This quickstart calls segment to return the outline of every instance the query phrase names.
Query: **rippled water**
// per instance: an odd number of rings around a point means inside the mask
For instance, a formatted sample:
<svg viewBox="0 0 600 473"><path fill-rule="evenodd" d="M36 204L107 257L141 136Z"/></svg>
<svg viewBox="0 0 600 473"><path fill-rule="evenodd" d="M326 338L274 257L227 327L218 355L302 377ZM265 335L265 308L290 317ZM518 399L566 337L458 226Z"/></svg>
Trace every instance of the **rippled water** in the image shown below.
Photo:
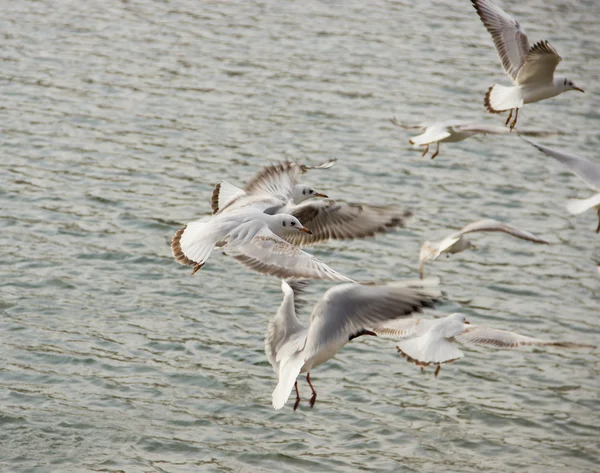
<svg viewBox="0 0 600 473"><path fill-rule="evenodd" d="M179 472L204 471L597 471L600 458L598 350L542 349L512 351L470 350L462 361L443 368L438 379L398 358L391 340L358 340L312 375L319 397L315 408L272 410L269 398L276 381L263 351L263 333L281 300L278 280L254 275L219 253L194 277L171 258L168 241L181 224L207 212L211 186L222 178L241 184L265 164L285 158L311 162L337 157L337 167L309 175L310 184L336 198L376 203L388 200L415 213L407 229L368 241L327 243L312 250L335 268L358 279L414 278L419 244L480 217L497 218L523 227L554 243L543 248L497 235L475 236L478 249L428 266L429 274L441 275L447 299L438 309L465 312L472 321L549 338L599 344L599 279L591 259L600 256L593 212L571 218L564 208L565 199L591 195L574 176L515 137L488 137L445 146L434 162L408 147L407 134L388 123L394 113L403 122L459 118L501 123L502 118L484 114L483 94L494 81L507 84L488 35L468 1L376 2L259 2L48 1L6 2L0 20L3 36L0 76L2 91L0 325L0 467L1 471L60 472L74 471ZM565 132L541 141L597 160L599 145L599 2L504 2L534 40L549 38L565 59L559 68L587 90L585 95L570 93L522 110L520 125ZM318 282L310 289L315 300L329 285Z"/></svg>

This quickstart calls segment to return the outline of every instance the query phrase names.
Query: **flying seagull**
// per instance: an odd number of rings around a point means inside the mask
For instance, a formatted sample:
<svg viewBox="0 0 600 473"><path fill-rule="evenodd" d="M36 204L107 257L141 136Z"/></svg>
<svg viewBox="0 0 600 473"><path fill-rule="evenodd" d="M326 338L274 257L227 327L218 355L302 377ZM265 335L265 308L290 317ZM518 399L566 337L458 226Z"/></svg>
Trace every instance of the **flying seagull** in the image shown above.
<svg viewBox="0 0 600 473"><path fill-rule="evenodd" d="M430 144L436 144L436 149L430 158L433 159L439 154L439 144L442 142L458 142L479 134L485 135L489 134L498 135L509 134L510 130L505 127L483 124L474 123L460 120L454 120L440 121L415 125L404 125L398 122L395 116L390 121L395 125L408 130L419 130L424 132L409 139L409 143L415 147L424 146L425 148L422 158L428 153ZM519 133L526 136L545 136L551 134L551 132L528 130L519 130Z"/></svg>
<svg viewBox="0 0 600 473"><path fill-rule="evenodd" d="M287 401L294 387L296 392L295 411L300 401L297 380L298 375L303 372L307 373L306 379L312 392L309 406L313 407L317 395L310 379L312 369L324 363L337 354L346 343L362 335L376 335L368 327L410 315L427 307L432 307L434 302L441 297L442 293L437 287L439 280L434 278L429 280L396 282L384 285L342 284L329 289L313 309L309 324L305 326L298 317L300 288L297 283L283 281L281 285L284 296L282 303L274 319L269 323L265 340L265 351L268 359L278 377L278 383L272 395L272 404L275 409L281 409Z"/></svg>
<svg viewBox="0 0 600 473"><path fill-rule="evenodd" d="M280 237L292 232L311 232L296 218L287 214L270 215L251 207L247 207L207 217L187 224L174 235L171 245L173 255L180 264L194 266L193 274L203 267L215 247L226 249L228 254L242 264L257 272L280 277L295 278L324 279L342 281L352 281L313 256L290 244Z"/></svg>
<svg viewBox="0 0 600 473"><path fill-rule="evenodd" d="M279 164L266 167L243 189L223 181L215 186L212 199L213 213L218 214L250 206L260 209L269 214L289 214L299 219L309 231L302 234L288 233L281 237L297 247L331 239L352 239L373 236L378 233L388 232L399 226L404 226L406 219L412 212L400 210L394 206L338 202L330 199L311 199L311 197L328 197L314 191L311 187L297 183L297 179L303 168L295 163L284 162ZM323 168L325 164L315 168Z"/></svg>
<svg viewBox="0 0 600 473"><path fill-rule="evenodd" d="M422 368L431 365L437 366L434 376L438 375L442 364L455 361L463 357L464 353L456 347L455 343L466 345L480 345L500 349L512 349L527 346L553 346L565 348L593 348L592 346L567 342L545 340L484 326L472 325L467 321L464 314L454 313L443 318L437 319L420 319L398 320L385 323L372 329L379 335L404 338L398 345L396 350L409 360Z"/></svg>
<svg viewBox="0 0 600 473"><path fill-rule="evenodd" d="M519 109L525 104L531 103L550 98L570 90L584 91L567 78L563 76L554 76L554 71L562 59L547 40L540 41L531 46L523 29L515 19L506 13L491 0L472 0L473 5L486 28L491 35L506 74L512 79L514 87L507 87L496 84L489 88L484 101L485 106L490 113L499 113L510 110L506 125L510 122L514 111L514 119L510 124L510 130L513 130L517 122Z"/></svg>
<svg viewBox="0 0 600 473"><path fill-rule="evenodd" d="M502 232L524 240L539 244L550 244L547 241L537 237L531 233L520 229L512 225L491 219L482 219L469 224L438 242L425 241L421 247L419 257L419 269L420 277L424 278L424 265L427 260L436 261L444 252L448 255L462 252L470 248L475 248L475 246L471 241L464 237L465 234L476 232Z"/></svg>

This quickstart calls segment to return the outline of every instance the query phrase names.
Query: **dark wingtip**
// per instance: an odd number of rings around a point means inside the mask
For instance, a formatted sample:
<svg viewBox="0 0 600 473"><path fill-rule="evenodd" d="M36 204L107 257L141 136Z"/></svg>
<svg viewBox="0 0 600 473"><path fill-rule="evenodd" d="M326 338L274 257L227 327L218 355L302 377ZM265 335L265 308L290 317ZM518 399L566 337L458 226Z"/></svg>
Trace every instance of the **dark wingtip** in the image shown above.
<svg viewBox="0 0 600 473"><path fill-rule="evenodd" d="M213 191L210 202L213 215L217 213L219 210L219 196L221 187L221 183L217 183L214 188Z"/></svg>

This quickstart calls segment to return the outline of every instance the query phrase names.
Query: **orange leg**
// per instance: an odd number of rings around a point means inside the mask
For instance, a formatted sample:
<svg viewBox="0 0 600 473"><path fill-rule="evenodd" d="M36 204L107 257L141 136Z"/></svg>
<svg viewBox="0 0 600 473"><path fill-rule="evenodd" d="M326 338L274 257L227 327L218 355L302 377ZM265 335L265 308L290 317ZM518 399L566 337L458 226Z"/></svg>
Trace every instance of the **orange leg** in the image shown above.
<svg viewBox="0 0 600 473"><path fill-rule="evenodd" d="M296 400L293 408L294 412L297 408L301 399L299 394L298 385L297 381L295 382Z"/></svg>
<svg viewBox="0 0 600 473"><path fill-rule="evenodd" d="M423 158L428 152L429 150L429 145L426 145L425 150L422 155Z"/></svg>
<svg viewBox="0 0 600 473"><path fill-rule="evenodd" d="M306 379L312 391L312 395L310 401L310 405L311 409L313 407L316 400L317 394L310 380L310 373L308 373L306 377Z"/></svg>
<svg viewBox="0 0 600 473"><path fill-rule="evenodd" d="M511 124L510 129L511 133L516 125L518 117L519 108L514 109L516 110L515 116L513 122Z"/></svg>
<svg viewBox="0 0 600 473"><path fill-rule="evenodd" d="M439 153L439 140L437 143L436 151L434 153L431 157L432 161Z"/></svg>

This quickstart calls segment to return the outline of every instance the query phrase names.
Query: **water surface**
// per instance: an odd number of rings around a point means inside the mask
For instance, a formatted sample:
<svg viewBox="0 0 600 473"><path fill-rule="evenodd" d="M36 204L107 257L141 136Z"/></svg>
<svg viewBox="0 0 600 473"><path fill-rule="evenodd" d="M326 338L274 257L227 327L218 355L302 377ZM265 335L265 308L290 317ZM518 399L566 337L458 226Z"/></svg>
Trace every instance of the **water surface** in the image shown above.
<svg viewBox="0 0 600 473"><path fill-rule="evenodd" d="M315 408L272 410L269 395L277 382L263 352L264 330L281 300L278 280L255 275L219 253L195 276L172 260L168 242L180 225L208 212L211 187L222 178L241 185L265 164L284 159L314 162L338 157L338 166L306 177L315 188L339 199L375 203L390 202L415 212L408 228L372 240L321 244L312 250L336 269L355 278L385 280L417 277L418 245L483 216L519 225L552 242L541 247L497 235L474 236L478 249L428 266L428 273L441 276L447 299L438 310L466 312L470 320L531 335L599 344L600 280L591 259L600 256L593 212L571 217L563 207L567 198L590 196L581 181L516 137L488 137L445 146L433 162L408 147L408 134L388 123L392 114L405 123L457 118L500 124L503 118L485 114L482 95L495 81L508 85L487 32L468 1L374 2L362 6L345 2L139 1L12 1L3 8L0 83L2 88L0 326L0 470L21 472L118 471L135 472L478 471L597 471L599 462L599 352L591 350L528 349L517 351L470 350L462 361L444 368L437 379L400 359L391 340L359 339L312 375L319 397ZM503 3L519 19L533 41L548 38L565 59L558 68L586 90L585 96L574 92L522 109L519 125L564 132L540 141L598 161L600 117L598 113L600 3L537 1ZM310 290L312 302L331 285L317 282ZM301 391L308 399L309 387L301 380Z"/></svg>

